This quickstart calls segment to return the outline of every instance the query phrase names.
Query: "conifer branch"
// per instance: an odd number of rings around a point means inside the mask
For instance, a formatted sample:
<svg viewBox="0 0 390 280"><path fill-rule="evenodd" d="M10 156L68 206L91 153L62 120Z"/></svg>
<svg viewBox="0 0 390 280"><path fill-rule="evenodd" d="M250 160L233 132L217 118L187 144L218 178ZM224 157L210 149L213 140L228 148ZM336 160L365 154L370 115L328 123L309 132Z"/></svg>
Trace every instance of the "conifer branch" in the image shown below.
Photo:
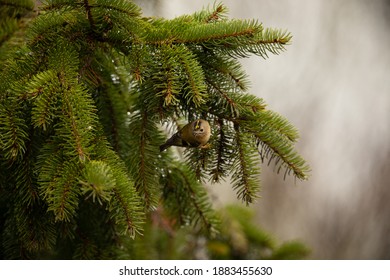
<svg viewBox="0 0 390 280"><path fill-rule="evenodd" d="M173 172L178 171L183 178L184 180L183 188L184 186L185 190L184 191L189 193L189 197L194 198L190 201L191 203L193 208L197 214L198 218L197 216L195 219L192 217L190 219L195 221L195 225L198 221L200 221L204 224L205 224L207 229L211 228L211 224L209 224L209 220L206 218L201 206L200 201L197 201L196 197L200 194L198 192L197 194L192 186L192 181L189 181L189 179L187 176L187 174L181 171L176 169L177 170L173 170Z"/></svg>
<svg viewBox="0 0 390 280"><path fill-rule="evenodd" d="M188 85L187 90L184 90L189 92L189 97L185 96L188 101L187 102L193 103L195 107L199 106L205 102L206 88L204 83L204 79L203 72L200 66L192 53L187 49L183 47L178 47L176 53L178 56L182 65L184 72L188 79Z"/></svg>
<svg viewBox="0 0 390 280"><path fill-rule="evenodd" d="M70 161L63 163L57 162L60 158L52 160L46 162L50 164L55 162L56 166L50 166L46 165L43 169L45 171L50 171L51 174L43 173L40 178L40 191L41 195L46 201L48 205L48 211L52 211L55 217L55 221L64 221L68 222L73 219L76 214L80 192L76 180L79 167L77 163Z"/></svg>
<svg viewBox="0 0 390 280"><path fill-rule="evenodd" d="M162 48L162 51L158 57L161 61L161 64L165 66L164 70L159 73L154 75L155 83L154 87L158 95L164 98L163 104L167 107L171 105L178 105L180 92L182 87L179 75L177 74L180 70L175 54L174 49L169 47L167 48Z"/></svg>
<svg viewBox="0 0 390 280"><path fill-rule="evenodd" d="M236 152L237 154L236 159L233 165L233 170L235 170L232 176L233 180L233 187L237 192L238 198L243 200L246 204L253 203L257 197L257 193L259 189L258 167L255 166L258 165L258 161L254 154L252 144L253 146L253 140L250 135L248 135L242 132L239 125L235 123L234 127L235 133Z"/></svg>
<svg viewBox="0 0 390 280"><path fill-rule="evenodd" d="M152 184L148 184L147 179L149 176L148 171L147 160L147 156L145 155L146 151L147 139L147 135L144 133L141 134L140 143L139 167L138 171L140 175L137 181L137 191L142 193L144 197L145 204L147 208L151 208L155 207L156 203L156 198L153 198L153 194L147 189L154 185ZM145 131L147 124L147 113L143 111L141 118L142 119L141 126L141 131Z"/></svg>
<svg viewBox="0 0 390 280"><path fill-rule="evenodd" d="M307 179L307 175L310 170L309 167L303 159L294 149L294 144L299 137L297 130L281 116L273 112L267 111L257 111L256 115L260 123L259 123L254 120L244 120L240 121L242 127L255 136L259 150L259 154L262 160L268 159L268 164L270 164L274 159L276 168L278 172L284 167L287 169L285 174L292 172L298 178L303 180Z"/></svg>
<svg viewBox="0 0 390 280"><path fill-rule="evenodd" d="M26 149L26 143L28 136L27 129L27 125L22 117L14 105L10 104L3 104L6 106L0 106L0 148L3 152L3 156L7 159L14 161L22 158L24 153Z"/></svg>
<svg viewBox="0 0 390 280"><path fill-rule="evenodd" d="M23 202L19 204L14 204L14 208L10 211L14 214L18 213L18 219L15 219L13 224L7 222L4 228L5 232L3 241L6 248L7 253L11 259L32 258L39 252L47 250L53 249L56 241L55 231L55 227L52 222L51 215L46 212L46 208L40 203L29 205L27 205ZM19 244L12 244L15 237L19 240ZM16 203L20 197L14 197L13 199ZM15 250L14 246L21 250Z"/></svg>
<svg viewBox="0 0 390 280"><path fill-rule="evenodd" d="M21 99L34 99L34 105L32 111L32 121L35 127L42 127L44 131L51 124L53 120L58 114L57 109L57 102L58 98L56 92L56 90L60 85L54 82L57 78L56 73L52 70L48 70L37 74L36 76L32 77L28 84L26 86L26 90Z"/></svg>
<svg viewBox="0 0 390 280"><path fill-rule="evenodd" d="M19 190L21 196L21 200L28 206L32 205L40 200L38 186L37 181L34 175L35 169L34 162L35 158L36 148L33 142L36 139L31 139L26 146L26 152L23 156L23 160L16 163L12 169L8 166L9 171L11 171L11 175L8 177L14 177L15 179L16 186ZM29 136L33 138L31 134Z"/></svg>
<svg viewBox="0 0 390 280"><path fill-rule="evenodd" d="M236 117L239 113L237 109L235 101L230 97L228 93L223 90L219 85L215 83L211 80L207 79L206 81L212 90L209 91L215 91L213 92L219 93L217 94L223 98L222 102L220 98L216 98L216 99L212 101L216 102L210 106L214 108L222 107L226 113L232 117L226 117L226 119L232 119ZM218 115L218 111L216 111L215 114Z"/></svg>
<svg viewBox="0 0 390 280"><path fill-rule="evenodd" d="M231 161L231 151L233 151L232 141L231 136L233 132L225 123L223 119L218 118L216 121L217 127L217 140L214 142L216 146L215 148L216 152L215 155L215 159L211 162L215 164L210 168L211 182L220 182L220 180L227 176L230 169Z"/></svg>
<svg viewBox="0 0 390 280"><path fill-rule="evenodd" d="M223 15L226 10L226 6L225 8L222 4L218 4L213 10L211 14L209 15L207 19L205 19L205 22L208 23L214 22L222 19L224 15Z"/></svg>
<svg viewBox="0 0 390 280"><path fill-rule="evenodd" d="M108 187L112 195L108 206L108 210L110 214L110 218L114 221L119 228L120 234L125 234L133 238L138 234L142 234L142 225L144 222L145 216L143 203L135 188L133 183L128 174L127 169L123 161L109 148L109 144L103 139L96 139L95 147L97 156L95 159L106 163L108 168L112 173L112 177L106 178L112 187ZM115 181L111 181L112 178Z"/></svg>
<svg viewBox="0 0 390 280"><path fill-rule="evenodd" d="M115 187L115 180L113 176L113 173L109 165L103 161L92 160L86 163L83 170L82 179L79 181L82 186L82 193L87 199L91 197L93 202L97 201L101 206L104 203L109 203L111 196L112 191Z"/></svg>
<svg viewBox="0 0 390 280"><path fill-rule="evenodd" d="M239 38L240 39L250 38L262 30L262 26L255 21L235 20L229 21L223 21L216 23L214 23L212 27L208 24L198 25L194 25L189 28L187 28L185 34L173 34L173 42L181 44L181 43L185 43L189 44L194 43L203 43L207 49L207 46L211 48L220 46L221 42L219 41L225 42L221 44L225 47L229 47L228 46L238 42Z"/></svg>
<svg viewBox="0 0 390 280"><path fill-rule="evenodd" d="M194 13L193 17L199 22L204 23L212 23L226 19L226 17L227 7L222 4L223 3L215 3L212 8L211 10L208 8L203 10L199 12Z"/></svg>
<svg viewBox="0 0 390 280"><path fill-rule="evenodd" d="M217 232L218 222L214 213L208 200L207 194L203 188L199 184L196 180L192 172L190 172L186 166L171 166L163 179L164 185L164 205L166 205L166 210L171 213L172 216L178 218L184 226L191 224L195 225L200 224L202 229L205 229L207 233L212 235Z"/></svg>
<svg viewBox="0 0 390 280"><path fill-rule="evenodd" d="M244 92L248 90L249 84L246 73L241 69L241 65L236 61L228 57L221 57L213 53L209 54L205 50L205 52L198 55L202 62L202 66L204 67L206 76L208 81L214 80L227 89L243 91Z"/></svg>
<svg viewBox="0 0 390 280"><path fill-rule="evenodd" d="M113 218L116 218L118 224L122 226L123 230L123 233L128 234L131 238L135 238L136 234L142 234L142 231L140 227L140 221L139 217L135 216L133 213L133 208L134 208L131 201L126 201L125 197L120 193L125 190L123 189L119 190L115 189L113 191L116 202L120 208L121 213L120 211L122 217L118 217L113 215ZM115 213L116 216L119 213ZM133 219L135 218L136 220Z"/></svg>
<svg viewBox="0 0 390 280"><path fill-rule="evenodd" d="M157 141L162 138L157 136L154 140L152 136L158 131L153 121L147 111L143 111L136 115L135 115L129 125L129 130L132 134L129 138L129 144L131 148L127 161L130 171L133 176L135 183L135 187L138 193L141 195L145 209L155 209L157 206L159 195L158 184L157 184L159 168L158 152L157 148L158 146Z"/></svg>
<svg viewBox="0 0 390 280"><path fill-rule="evenodd" d="M109 90L102 90L99 95L99 101L104 102L104 107L102 103L103 108L107 110L110 116L112 116L109 120L109 122L106 127L109 130L108 137L115 151L119 152L120 151L119 138L120 138L119 133L119 128L120 124L118 118L116 117L115 104L113 104L113 101L108 94Z"/></svg>

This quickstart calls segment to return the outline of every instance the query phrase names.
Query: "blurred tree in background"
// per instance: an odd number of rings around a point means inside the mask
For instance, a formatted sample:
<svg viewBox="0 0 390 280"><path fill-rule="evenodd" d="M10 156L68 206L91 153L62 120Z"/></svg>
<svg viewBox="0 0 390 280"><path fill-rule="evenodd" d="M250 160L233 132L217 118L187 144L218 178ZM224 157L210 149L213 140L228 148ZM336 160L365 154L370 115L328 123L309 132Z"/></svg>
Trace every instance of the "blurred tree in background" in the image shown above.
<svg viewBox="0 0 390 280"><path fill-rule="evenodd" d="M309 167L293 148L299 133L285 118L267 109L263 100L248 93L248 79L238 60L253 54L266 58L269 53L278 54L292 38L288 32L265 28L255 20L228 19L224 5L218 4L191 15L186 15L170 20L142 17L141 11L133 2L124 0L51 0L38 5L28 0L3 0L0 6L0 210L1 258L115 259L120 258L301 258L307 254L307 249L300 243L287 243L280 246L254 224L249 210L237 207L214 210L204 186L206 182L216 183L230 176L238 198L248 205L256 199L259 188L259 162L274 162L276 170L306 180ZM160 154L159 146L184 124L198 118L208 119L213 129L209 149L172 148Z"/></svg>

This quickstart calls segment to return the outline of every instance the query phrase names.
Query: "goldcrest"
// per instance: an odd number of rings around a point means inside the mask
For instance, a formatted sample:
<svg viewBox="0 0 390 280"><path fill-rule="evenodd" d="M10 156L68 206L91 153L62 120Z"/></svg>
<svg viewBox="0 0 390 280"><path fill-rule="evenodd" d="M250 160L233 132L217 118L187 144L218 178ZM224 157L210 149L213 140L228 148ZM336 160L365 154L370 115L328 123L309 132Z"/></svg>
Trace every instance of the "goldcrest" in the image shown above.
<svg viewBox="0 0 390 280"><path fill-rule="evenodd" d="M162 145L160 147L161 152L170 147L170 146L189 147L193 147L206 148L206 145L210 138L211 133L211 129L207 120L199 119L185 125L182 129L177 132Z"/></svg>

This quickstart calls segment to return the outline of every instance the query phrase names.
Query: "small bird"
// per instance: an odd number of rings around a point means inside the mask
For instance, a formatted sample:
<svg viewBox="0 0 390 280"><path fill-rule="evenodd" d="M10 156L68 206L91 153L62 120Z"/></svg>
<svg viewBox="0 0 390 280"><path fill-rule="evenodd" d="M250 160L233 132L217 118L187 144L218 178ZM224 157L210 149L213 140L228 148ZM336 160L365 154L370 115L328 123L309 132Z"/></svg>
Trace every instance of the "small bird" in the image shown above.
<svg viewBox="0 0 390 280"><path fill-rule="evenodd" d="M160 147L160 153L171 146L190 147L197 147L204 148L209 147L206 145L210 137L211 133L211 129L207 120L199 119L185 125L182 129L177 132L163 144Z"/></svg>

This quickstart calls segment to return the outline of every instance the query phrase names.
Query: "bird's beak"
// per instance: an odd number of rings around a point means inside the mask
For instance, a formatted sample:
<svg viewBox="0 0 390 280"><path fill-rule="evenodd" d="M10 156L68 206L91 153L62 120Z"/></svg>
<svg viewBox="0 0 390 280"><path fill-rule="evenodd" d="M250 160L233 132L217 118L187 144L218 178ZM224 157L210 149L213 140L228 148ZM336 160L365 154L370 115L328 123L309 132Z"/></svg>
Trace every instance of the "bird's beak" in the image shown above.
<svg viewBox="0 0 390 280"><path fill-rule="evenodd" d="M195 129L199 129L200 125L200 121L198 120L195 125Z"/></svg>

